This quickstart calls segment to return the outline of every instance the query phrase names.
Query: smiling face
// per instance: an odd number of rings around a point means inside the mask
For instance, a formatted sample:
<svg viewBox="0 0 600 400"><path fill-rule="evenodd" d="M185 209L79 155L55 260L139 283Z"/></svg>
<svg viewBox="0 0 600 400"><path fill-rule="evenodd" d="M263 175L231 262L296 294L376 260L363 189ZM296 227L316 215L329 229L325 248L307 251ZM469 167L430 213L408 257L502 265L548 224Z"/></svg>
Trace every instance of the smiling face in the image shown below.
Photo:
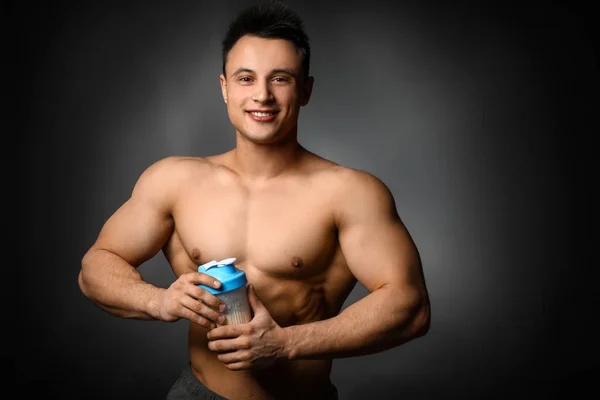
<svg viewBox="0 0 600 400"><path fill-rule="evenodd" d="M304 79L302 68L302 55L291 41L280 39L265 39L253 36L243 36L233 47L228 54L225 69L225 76L221 74L220 79L223 96L226 103L229 117L238 134L249 141L259 144L269 144L281 141L291 134L296 134L299 109L308 103L312 88L313 78Z"/></svg>

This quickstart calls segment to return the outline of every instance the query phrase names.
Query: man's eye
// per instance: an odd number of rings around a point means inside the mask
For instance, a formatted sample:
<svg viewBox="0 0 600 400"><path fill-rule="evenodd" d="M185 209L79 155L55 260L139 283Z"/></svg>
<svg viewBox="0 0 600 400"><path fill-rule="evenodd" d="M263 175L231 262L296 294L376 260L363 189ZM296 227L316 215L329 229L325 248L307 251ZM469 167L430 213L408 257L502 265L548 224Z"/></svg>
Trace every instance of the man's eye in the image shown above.
<svg viewBox="0 0 600 400"><path fill-rule="evenodd" d="M288 80L287 78L283 77L275 77L273 80L277 82L287 82Z"/></svg>
<svg viewBox="0 0 600 400"><path fill-rule="evenodd" d="M239 80L241 82L250 82L251 80L251 78L249 77L240 77Z"/></svg>

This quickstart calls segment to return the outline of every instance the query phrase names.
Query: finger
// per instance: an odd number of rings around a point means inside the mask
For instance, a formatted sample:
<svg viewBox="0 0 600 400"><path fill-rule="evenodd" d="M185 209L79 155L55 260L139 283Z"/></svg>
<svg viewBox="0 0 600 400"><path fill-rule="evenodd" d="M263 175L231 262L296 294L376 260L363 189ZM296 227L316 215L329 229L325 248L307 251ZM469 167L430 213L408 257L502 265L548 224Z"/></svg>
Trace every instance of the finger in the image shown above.
<svg viewBox="0 0 600 400"><path fill-rule="evenodd" d="M186 294L198 300L202 300L206 304L216 310L223 312L226 310L225 304L217 297L204 288L198 286L198 284L208 285L211 281L206 279L209 275L198 273L188 273L181 276L182 282L178 288ZM220 286L221 284L212 278L213 286ZM205 283L197 283L203 280L206 281Z"/></svg>
<svg viewBox="0 0 600 400"><path fill-rule="evenodd" d="M190 285L186 291L188 295L197 300L201 300L202 302L215 310L222 312L226 310L225 304L217 297L213 294L202 288L194 285Z"/></svg>
<svg viewBox="0 0 600 400"><path fill-rule="evenodd" d="M207 326L203 323L199 323L205 327L209 327L213 323L217 323L221 324L225 322L225 317L218 313L213 309L205 304L201 301L196 300L190 297L186 297L181 300L181 304L188 310L202 318L206 319L210 324ZM195 317L193 322L203 321Z"/></svg>
<svg viewBox="0 0 600 400"><path fill-rule="evenodd" d="M217 325L208 319L200 315L189 309L185 308L183 312L182 313L182 318L184 318L205 328L209 330L215 328L216 326Z"/></svg>
<svg viewBox="0 0 600 400"><path fill-rule="evenodd" d="M233 325L227 325L218 327L212 330L206 335L209 340L215 340L236 338L242 335L251 333L250 332L248 324L237 324Z"/></svg>
<svg viewBox="0 0 600 400"><path fill-rule="evenodd" d="M221 287L221 282L220 282L210 275L198 272L193 272L185 274L185 278L191 283L196 285L200 284L215 288L217 289Z"/></svg>
<svg viewBox="0 0 600 400"><path fill-rule="evenodd" d="M217 355L218 359L224 363L229 365L239 363L243 363L250 362L252 357L250 351L235 351L237 352L224 353Z"/></svg>
<svg viewBox="0 0 600 400"><path fill-rule="evenodd" d="M234 352L240 350L248 350L251 346L250 340L245 336L232 339L227 339L215 340L209 341L208 346L211 351L222 352Z"/></svg>
<svg viewBox="0 0 600 400"><path fill-rule="evenodd" d="M252 368L252 363L247 361L243 362L239 362L230 364L225 364L225 366L229 369L233 371L247 370Z"/></svg>

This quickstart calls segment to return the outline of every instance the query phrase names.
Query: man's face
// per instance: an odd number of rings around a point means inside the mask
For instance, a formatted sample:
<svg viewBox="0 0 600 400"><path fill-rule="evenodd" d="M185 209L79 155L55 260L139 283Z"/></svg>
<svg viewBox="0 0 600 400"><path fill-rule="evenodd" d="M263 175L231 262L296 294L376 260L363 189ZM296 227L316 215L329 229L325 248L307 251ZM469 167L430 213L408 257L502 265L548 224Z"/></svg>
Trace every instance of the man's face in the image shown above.
<svg viewBox="0 0 600 400"><path fill-rule="evenodd" d="M291 41L279 39L265 39L252 36L241 37L228 54L225 70L226 74L220 76L221 86L229 117L237 132L250 141L257 143L274 143L284 138L296 129L300 107L308 103L312 87L312 78L304 79L301 65L302 55Z"/></svg>

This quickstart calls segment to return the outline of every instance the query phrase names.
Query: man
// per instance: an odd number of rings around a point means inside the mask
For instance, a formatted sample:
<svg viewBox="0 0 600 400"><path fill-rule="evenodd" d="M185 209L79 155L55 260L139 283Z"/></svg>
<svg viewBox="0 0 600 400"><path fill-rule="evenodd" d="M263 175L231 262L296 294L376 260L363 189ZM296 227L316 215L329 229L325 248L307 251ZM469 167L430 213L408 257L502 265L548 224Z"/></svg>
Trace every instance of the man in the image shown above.
<svg viewBox="0 0 600 400"><path fill-rule="evenodd" d="M231 24L223 44L223 71L220 82L229 117L236 131L236 148L226 153L203 158L169 157L152 164L139 178L129 199L107 220L94 244L83 257L79 281L82 292L101 308L120 317L168 321L189 320L189 363L169 393L167 399L290 399L337 398L337 391L330 379L332 359L373 353L397 346L425 334L429 327L430 308L418 250L396 212L393 196L383 182L368 173L335 164L306 150L297 141L299 109L308 103L314 79L309 76L310 47L299 16L279 2L246 10ZM235 257L237 267L246 272L253 319L247 324L221 326L223 307L219 299L198 285L219 287L220 283L197 270L201 263ZM144 282L136 268L162 250L177 278L166 290ZM340 308L358 280L371 292L340 313Z"/></svg>

